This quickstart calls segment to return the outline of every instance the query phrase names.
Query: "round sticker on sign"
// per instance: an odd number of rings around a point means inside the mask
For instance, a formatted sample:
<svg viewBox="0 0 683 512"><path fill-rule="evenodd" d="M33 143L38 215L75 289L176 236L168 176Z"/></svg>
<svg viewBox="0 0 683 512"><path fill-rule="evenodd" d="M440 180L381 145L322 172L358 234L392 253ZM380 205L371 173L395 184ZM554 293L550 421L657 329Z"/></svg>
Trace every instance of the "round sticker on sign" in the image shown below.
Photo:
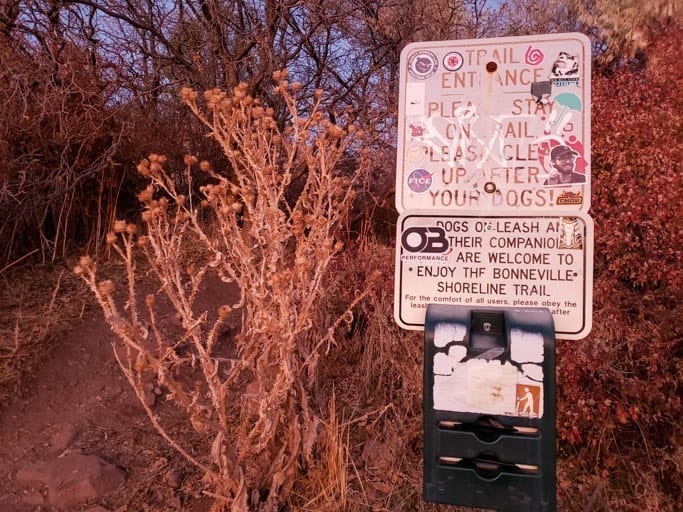
<svg viewBox="0 0 683 512"><path fill-rule="evenodd" d="M414 192L420 193L425 191L429 189L432 184L432 174L427 171L427 169L419 168L412 171L408 177L407 183L409 188Z"/></svg>
<svg viewBox="0 0 683 512"><path fill-rule="evenodd" d="M446 54L443 60L444 67L449 71L456 71L460 69L463 65L464 61L463 56L458 52L454 51Z"/></svg>
<svg viewBox="0 0 683 512"><path fill-rule="evenodd" d="M408 68L410 75L417 79L426 80L435 74L438 68L438 60L436 56L433 52L426 50L422 50L416 52L411 55L408 61Z"/></svg>

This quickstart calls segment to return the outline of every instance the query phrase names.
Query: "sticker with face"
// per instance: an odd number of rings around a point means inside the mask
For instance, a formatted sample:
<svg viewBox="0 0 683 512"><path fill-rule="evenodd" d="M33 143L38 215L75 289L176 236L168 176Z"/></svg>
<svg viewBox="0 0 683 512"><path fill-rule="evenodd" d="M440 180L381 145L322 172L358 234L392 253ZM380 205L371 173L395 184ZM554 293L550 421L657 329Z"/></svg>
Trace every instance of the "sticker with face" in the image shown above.
<svg viewBox="0 0 683 512"><path fill-rule="evenodd" d="M561 78L574 77L578 76L579 70L579 65L577 57L566 52L560 52L552 67L551 74L551 78Z"/></svg>
<svg viewBox="0 0 683 512"><path fill-rule="evenodd" d="M563 186L575 184L585 183L586 179L585 174L577 172L577 162L581 158L581 154L572 147L565 144L557 144L550 149L549 154L546 154L546 149L539 151L539 155L542 156L542 164L548 175L543 184L547 186Z"/></svg>
<svg viewBox="0 0 683 512"><path fill-rule="evenodd" d="M561 175L566 175L570 174L574 171L576 158L579 154L567 146L563 145L559 145L554 148L551 151L550 159L553 166Z"/></svg>

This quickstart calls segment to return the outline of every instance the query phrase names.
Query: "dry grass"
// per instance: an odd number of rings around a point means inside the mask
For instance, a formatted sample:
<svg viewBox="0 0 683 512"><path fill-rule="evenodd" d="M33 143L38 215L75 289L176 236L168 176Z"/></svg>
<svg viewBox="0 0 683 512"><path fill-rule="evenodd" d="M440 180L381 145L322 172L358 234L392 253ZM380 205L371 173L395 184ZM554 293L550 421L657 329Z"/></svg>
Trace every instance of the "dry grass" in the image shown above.
<svg viewBox="0 0 683 512"><path fill-rule="evenodd" d="M9 268L0 273L1 288L0 293L0 405L18 391L22 382L49 352L53 341L70 327L73 321L81 315L88 299L74 276L63 271L57 271L51 266L24 266Z"/></svg>

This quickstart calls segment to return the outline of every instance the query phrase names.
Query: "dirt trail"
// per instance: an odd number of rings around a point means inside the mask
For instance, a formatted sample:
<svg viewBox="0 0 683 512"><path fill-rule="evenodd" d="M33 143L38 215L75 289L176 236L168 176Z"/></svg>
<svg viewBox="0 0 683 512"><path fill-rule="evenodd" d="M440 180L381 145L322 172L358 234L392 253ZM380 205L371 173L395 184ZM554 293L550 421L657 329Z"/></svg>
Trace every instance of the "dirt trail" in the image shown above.
<svg viewBox="0 0 683 512"><path fill-rule="evenodd" d="M123 470L126 476L126 482L115 489L67 510L127 511L150 510L203 510L205 502L198 497L193 498L193 472L168 447L153 429L136 397L123 376L113 356L111 344L115 339L99 312L93 311L85 315L70 332L55 341L51 352L34 376L24 384L21 391L0 408L0 512L24 512L64 510L50 506L45 489L24 489L16 481L16 472L34 462L48 462L70 453L93 454ZM159 397L154 407L162 415L170 416L173 408Z"/></svg>

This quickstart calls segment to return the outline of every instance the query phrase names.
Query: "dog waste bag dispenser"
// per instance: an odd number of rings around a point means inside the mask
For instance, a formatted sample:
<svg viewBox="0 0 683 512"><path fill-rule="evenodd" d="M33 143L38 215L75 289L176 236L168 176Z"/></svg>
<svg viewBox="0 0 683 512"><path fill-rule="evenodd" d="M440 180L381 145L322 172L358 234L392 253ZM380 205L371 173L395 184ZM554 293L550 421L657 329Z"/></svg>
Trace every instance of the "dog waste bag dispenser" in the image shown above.
<svg viewBox="0 0 683 512"><path fill-rule="evenodd" d="M555 332L551 312L545 308L511 309L475 308L445 305L428 305L425 322L424 409L424 498L428 501L506 511L556 511L555 414Z"/></svg>

